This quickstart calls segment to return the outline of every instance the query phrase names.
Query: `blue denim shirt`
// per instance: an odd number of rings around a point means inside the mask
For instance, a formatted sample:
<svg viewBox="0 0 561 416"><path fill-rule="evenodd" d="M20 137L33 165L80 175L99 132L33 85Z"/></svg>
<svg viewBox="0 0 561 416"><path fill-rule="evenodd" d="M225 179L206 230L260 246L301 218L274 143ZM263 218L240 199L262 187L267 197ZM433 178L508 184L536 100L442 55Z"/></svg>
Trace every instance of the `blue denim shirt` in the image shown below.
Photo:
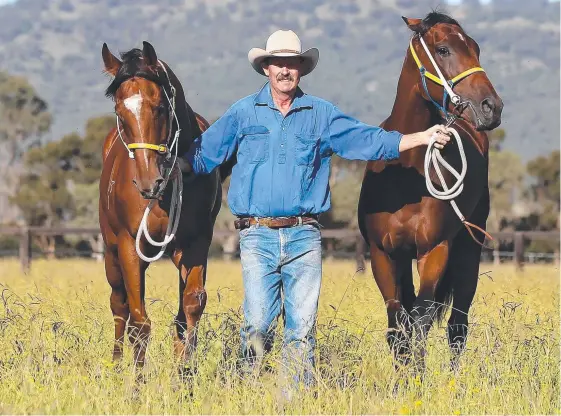
<svg viewBox="0 0 561 416"><path fill-rule="evenodd" d="M260 91L237 102L200 137L196 139L190 149L184 156L192 166L195 174L207 174L234 155L237 155L237 164L233 167L228 197L228 202L233 215L240 216L275 217L322 213L330 209L330 192L329 183L330 161L333 154L352 160L389 160L399 158L398 148L402 135L397 132L388 132L379 127L368 125L344 114L332 103L304 93L299 88L286 117L276 108L267 82Z"/></svg>

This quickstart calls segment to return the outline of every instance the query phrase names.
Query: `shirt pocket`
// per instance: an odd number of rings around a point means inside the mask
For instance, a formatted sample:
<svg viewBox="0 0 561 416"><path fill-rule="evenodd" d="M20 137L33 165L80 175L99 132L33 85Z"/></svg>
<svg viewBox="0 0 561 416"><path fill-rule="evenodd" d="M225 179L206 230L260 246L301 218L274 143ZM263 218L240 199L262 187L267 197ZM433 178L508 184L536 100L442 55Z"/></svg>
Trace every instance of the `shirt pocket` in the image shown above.
<svg viewBox="0 0 561 416"><path fill-rule="evenodd" d="M245 156L245 158L248 162L253 164L265 162L268 158L269 154L269 148L270 132L265 126L249 126L242 130L242 150Z"/></svg>
<svg viewBox="0 0 561 416"><path fill-rule="evenodd" d="M313 134L305 133L295 133L296 141L296 146L295 150L296 162L299 165L305 166L309 166L313 165L315 160L318 155L319 147L319 136Z"/></svg>

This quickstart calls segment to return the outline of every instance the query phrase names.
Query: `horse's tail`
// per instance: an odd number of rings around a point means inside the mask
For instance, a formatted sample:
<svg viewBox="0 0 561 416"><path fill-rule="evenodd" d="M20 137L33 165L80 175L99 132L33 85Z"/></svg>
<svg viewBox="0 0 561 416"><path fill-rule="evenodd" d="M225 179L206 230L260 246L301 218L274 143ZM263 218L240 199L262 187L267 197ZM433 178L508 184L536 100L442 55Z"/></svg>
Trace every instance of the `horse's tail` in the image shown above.
<svg viewBox="0 0 561 416"><path fill-rule="evenodd" d="M441 323L446 312L452 301L453 295L453 274L448 270L446 270L439 282L436 289L435 294L435 301L436 311L435 320L439 323Z"/></svg>
<svg viewBox="0 0 561 416"><path fill-rule="evenodd" d="M359 197L359 201L357 210L358 224L359 230L368 247L370 246L366 228L365 221L366 211L364 205L364 195L365 183L363 179L363 181Z"/></svg>

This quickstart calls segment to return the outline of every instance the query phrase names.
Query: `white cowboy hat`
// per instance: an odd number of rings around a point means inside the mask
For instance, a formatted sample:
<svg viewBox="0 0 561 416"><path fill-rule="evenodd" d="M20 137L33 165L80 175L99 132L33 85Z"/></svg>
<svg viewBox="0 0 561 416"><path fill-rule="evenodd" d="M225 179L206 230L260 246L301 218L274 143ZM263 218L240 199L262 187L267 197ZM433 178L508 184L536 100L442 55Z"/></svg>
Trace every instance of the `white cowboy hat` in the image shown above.
<svg viewBox="0 0 561 416"><path fill-rule="evenodd" d="M303 66L301 76L309 74L315 67L319 59L319 50L316 48L311 48L302 53L301 41L298 36L291 30L279 30L270 35L267 41L265 50L260 48L253 48L249 51L248 56L249 61L255 70L261 75L265 75L261 65L264 60L270 57L286 57L299 56L303 58Z"/></svg>

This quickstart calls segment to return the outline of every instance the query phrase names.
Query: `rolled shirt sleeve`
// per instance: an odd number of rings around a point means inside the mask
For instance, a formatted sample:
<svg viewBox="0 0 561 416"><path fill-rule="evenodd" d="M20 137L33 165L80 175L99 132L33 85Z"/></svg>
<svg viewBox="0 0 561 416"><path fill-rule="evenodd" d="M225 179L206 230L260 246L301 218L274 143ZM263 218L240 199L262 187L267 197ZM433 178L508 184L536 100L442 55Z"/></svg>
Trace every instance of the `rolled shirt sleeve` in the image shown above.
<svg viewBox="0 0 561 416"><path fill-rule="evenodd" d="M361 160L365 161L374 160L392 160L399 158L399 145L403 135L396 131L387 131L380 127L376 126L372 126L361 122L343 113L334 105L327 128L329 133L329 138L332 151L343 158L351 160Z"/></svg>
<svg viewBox="0 0 561 416"><path fill-rule="evenodd" d="M215 168L231 158L236 151L238 143L238 122L235 110L231 107L226 113L215 122L199 137L194 140L190 147L189 151L182 156L192 167L193 172L197 175L211 173Z"/></svg>

